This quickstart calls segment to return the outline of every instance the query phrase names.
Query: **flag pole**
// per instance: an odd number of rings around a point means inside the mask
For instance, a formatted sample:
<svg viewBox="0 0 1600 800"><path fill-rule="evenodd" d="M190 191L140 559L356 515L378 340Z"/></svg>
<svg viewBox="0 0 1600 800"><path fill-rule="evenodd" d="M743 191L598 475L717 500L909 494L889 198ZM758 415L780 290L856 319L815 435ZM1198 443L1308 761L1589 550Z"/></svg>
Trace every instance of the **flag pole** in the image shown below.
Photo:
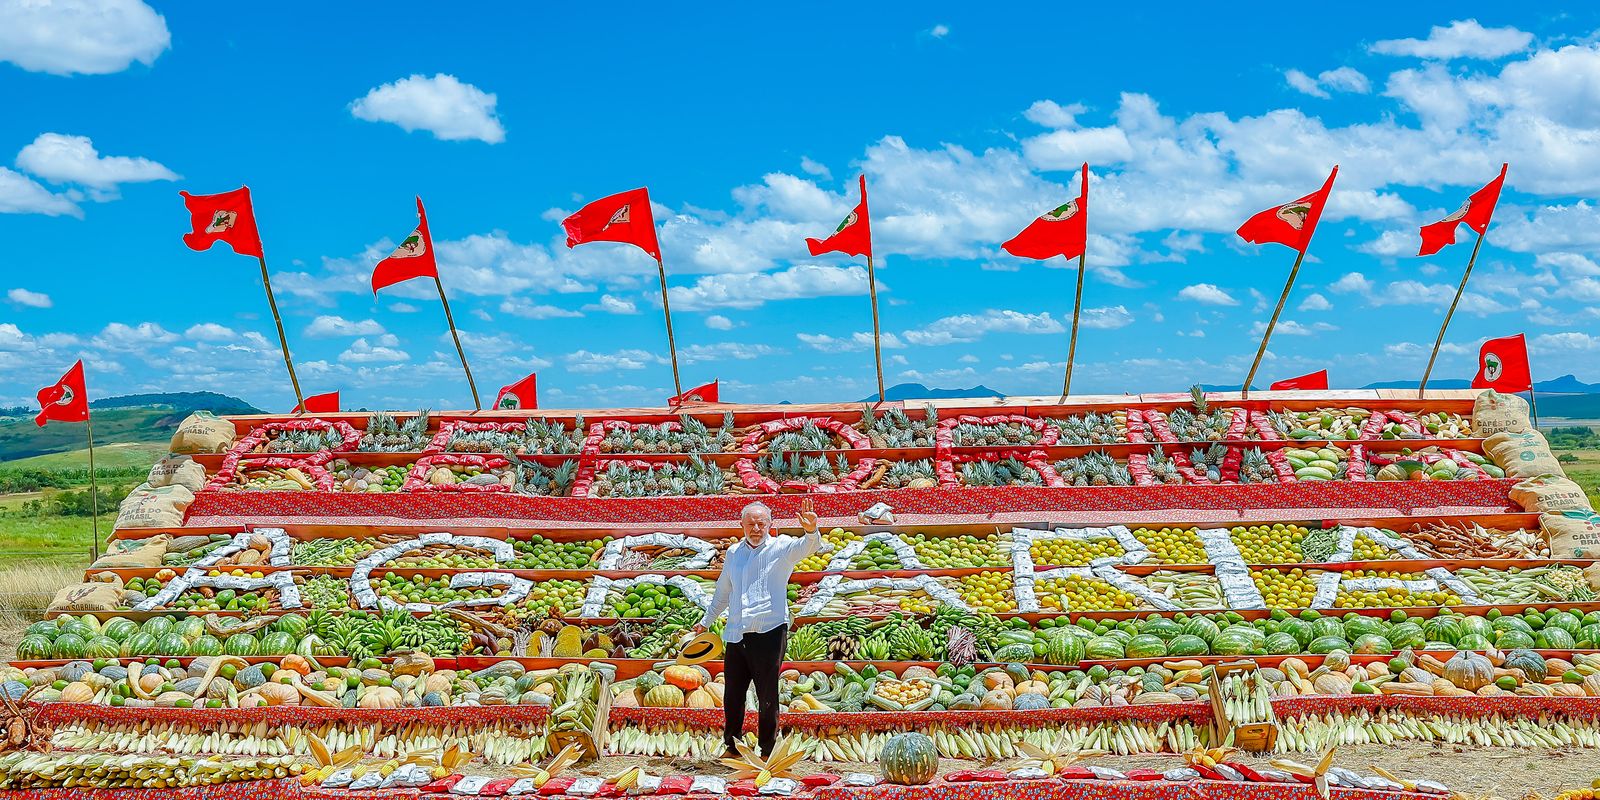
<svg viewBox="0 0 1600 800"><path fill-rule="evenodd" d="M481 411L481 402L464 351L457 329L453 322L453 317L440 279L435 269L434 277L449 328L465 372L474 401L475 410Z"/></svg>
<svg viewBox="0 0 1600 800"><path fill-rule="evenodd" d="M92 547L92 560L98 560L99 554L98 512L98 495L96 471L94 457L94 442L92 422L92 410L86 415L87 429L89 471L91 495L92 527L93 534Z"/></svg>
<svg viewBox="0 0 1600 800"><path fill-rule="evenodd" d="M663 303L664 315L673 375L675 396L682 396L682 391L671 316L663 259L657 254L658 272Z"/></svg>
<svg viewBox="0 0 1600 800"><path fill-rule="evenodd" d="M1422 398L1429 378L1448 326L1461 299L1473 268L1487 229L1487 225L1484 232L1479 233L1467 265L1453 300L1442 323L1425 372L1419 385L1418 398Z"/></svg>
<svg viewBox="0 0 1600 800"><path fill-rule="evenodd" d="M297 401L297 405L303 411L304 399L297 378L293 364L282 321L270 283L270 279L263 248L263 254L258 256L265 290L269 301L269 305L276 327L282 351L291 382Z"/></svg>
<svg viewBox="0 0 1600 800"><path fill-rule="evenodd" d="M1066 400L1069 394L1074 362L1076 342L1078 336L1080 312L1085 270L1086 251L1079 256L1077 270L1077 280L1072 323L1062 396L1062 402Z"/></svg>
<svg viewBox="0 0 1600 800"><path fill-rule="evenodd" d="M1536 394L1534 386L1534 381L1532 377L1531 362L1531 356L1527 360L1529 367L1529 387L1528 391L1533 425L1536 431L1539 425L1538 420L1536 400ZM1526 346L1523 351L1526 353Z"/></svg>
<svg viewBox="0 0 1600 800"><path fill-rule="evenodd" d="M869 282L869 292L872 312L874 349L877 382L880 404L886 401L886 395L883 376L881 353L881 344L880 327L873 258L869 253L867 257L867 263Z"/></svg>
<svg viewBox="0 0 1600 800"><path fill-rule="evenodd" d="M1265 332L1251 368L1242 387L1242 396L1247 398L1252 383L1282 310L1291 291L1299 269L1305 256L1305 249L1300 249L1298 254Z"/></svg>

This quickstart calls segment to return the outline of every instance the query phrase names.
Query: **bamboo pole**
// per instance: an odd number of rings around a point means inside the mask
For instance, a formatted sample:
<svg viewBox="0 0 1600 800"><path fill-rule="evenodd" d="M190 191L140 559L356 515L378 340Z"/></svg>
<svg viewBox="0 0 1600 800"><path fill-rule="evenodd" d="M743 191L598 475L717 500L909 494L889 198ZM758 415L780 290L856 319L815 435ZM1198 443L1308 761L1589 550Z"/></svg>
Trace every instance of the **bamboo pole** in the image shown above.
<svg viewBox="0 0 1600 800"><path fill-rule="evenodd" d="M1534 387L1534 381L1532 376L1531 357L1527 357L1527 361L1529 369L1529 387L1528 391L1533 427L1537 430L1539 426L1536 401L1536 393Z"/></svg>
<svg viewBox="0 0 1600 800"><path fill-rule="evenodd" d="M1276 306L1267 326L1251 368L1242 387L1242 396L1247 398L1252 383L1282 310L1291 291L1299 269L1305 256L1305 250L1301 249L1298 254Z"/></svg>
<svg viewBox="0 0 1600 800"><path fill-rule="evenodd" d="M98 531L98 495L96 471L94 456L94 441L92 423L92 410L86 415L88 446L88 455L91 498L92 528L92 560L98 560L100 537Z"/></svg>
<svg viewBox="0 0 1600 800"><path fill-rule="evenodd" d="M1062 402L1066 400L1069 395L1075 355L1076 340L1078 336L1082 294L1085 272L1086 253L1080 253L1077 268L1077 279L1072 323L1062 396Z"/></svg>
<svg viewBox="0 0 1600 800"><path fill-rule="evenodd" d="M1486 232L1486 227L1484 232L1479 234L1453 300L1447 311L1439 331L1424 374L1419 385L1418 398L1422 398L1437 356L1445 336L1446 330L1463 295L1465 287L1471 274Z"/></svg>
<svg viewBox="0 0 1600 800"><path fill-rule="evenodd" d="M297 406L303 410L304 400L297 378L293 364L282 321L270 283L270 279L263 248L263 254L258 257L264 286L269 302L269 306L274 320L282 351L291 382L297 401Z"/></svg>
<svg viewBox="0 0 1600 800"><path fill-rule="evenodd" d="M877 298L873 258L869 253L867 260L869 287L873 326L873 336L876 374L880 404L886 401L886 395L883 376L881 353L880 321Z"/></svg>
<svg viewBox="0 0 1600 800"><path fill-rule="evenodd" d="M682 396L681 381L676 353L675 340L670 310L664 264L661 258L657 256L658 269L669 348L674 384L674 397Z"/></svg>
<svg viewBox="0 0 1600 800"><path fill-rule="evenodd" d="M450 331L466 375L474 402L475 410L481 411L481 403L470 368L456 327L453 322L453 317L440 279L435 269L435 281Z"/></svg>

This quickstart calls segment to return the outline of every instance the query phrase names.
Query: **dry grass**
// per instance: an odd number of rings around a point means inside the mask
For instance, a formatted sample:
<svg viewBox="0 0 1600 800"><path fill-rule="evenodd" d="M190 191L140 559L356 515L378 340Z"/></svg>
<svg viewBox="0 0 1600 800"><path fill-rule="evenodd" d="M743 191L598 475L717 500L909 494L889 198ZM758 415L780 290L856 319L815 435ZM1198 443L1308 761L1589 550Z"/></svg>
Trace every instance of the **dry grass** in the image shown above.
<svg viewBox="0 0 1600 800"><path fill-rule="evenodd" d="M0 568L0 653L11 655L27 626L43 617L44 612L50 601L61 587L80 582L83 576L81 567L48 560L12 562Z"/></svg>

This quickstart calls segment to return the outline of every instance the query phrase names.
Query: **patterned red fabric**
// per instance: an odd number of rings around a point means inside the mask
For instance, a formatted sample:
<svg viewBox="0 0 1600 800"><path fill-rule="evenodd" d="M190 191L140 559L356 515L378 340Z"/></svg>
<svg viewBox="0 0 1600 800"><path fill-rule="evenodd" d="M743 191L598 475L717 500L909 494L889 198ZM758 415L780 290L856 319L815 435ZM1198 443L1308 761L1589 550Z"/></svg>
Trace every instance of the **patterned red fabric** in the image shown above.
<svg viewBox="0 0 1600 800"><path fill-rule="evenodd" d="M302 797L301 785L297 779L268 780L232 782L219 785L159 789L95 788L64 788L17 790L0 790L0 800L276 800Z"/></svg>
<svg viewBox="0 0 1600 800"><path fill-rule="evenodd" d="M884 785L866 788L837 785L818 789L813 796L817 800L1318 800L1315 788L1309 785L1203 781L1172 782L1162 781L1113 781L1047 779L1031 781L1008 781L1001 783L940 783L919 787ZM1439 796L1416 793L1350 789L1331 787L1329 796L1338 800L1438 800Z"/></svg>
<svg viewBox="0 0 1600 800"><path fill-rule="evenodd" d="M267 706L247 709L235 708L220 709L155 707L151 708L117 707L75 703L43 703L38 718L49 725L90 722L112 725L152 721L187 724L209 727L225 723L253 724L261 721L271 725L335 722L351 725L395 725L415 723L436 725L469 724L487 725L502 722L540 723L548 717L548 708L540 706L459 706L385 709L354 709L305 706Z"/></svg>
<svg viewBox="0 0 1600 800"><path fill-rule="evenodd" d="M971 725L1039 726L1111 721L1139 721L1156 723L1186 720L1204 723L1211 719L1209 707L1204 701L1158 705L1006 711L991 710L957 711L826 713L780 713L780 725L786 729L805 730L839 727L857 730L903 730L938 724L956 727ZM660 726L672 723L707 730L721 729L724 717L722 709L644 708L613 708L609 717L613 725L632 724ZM749 711L745 725L751 730L755 730L756 712Z"/></svg>

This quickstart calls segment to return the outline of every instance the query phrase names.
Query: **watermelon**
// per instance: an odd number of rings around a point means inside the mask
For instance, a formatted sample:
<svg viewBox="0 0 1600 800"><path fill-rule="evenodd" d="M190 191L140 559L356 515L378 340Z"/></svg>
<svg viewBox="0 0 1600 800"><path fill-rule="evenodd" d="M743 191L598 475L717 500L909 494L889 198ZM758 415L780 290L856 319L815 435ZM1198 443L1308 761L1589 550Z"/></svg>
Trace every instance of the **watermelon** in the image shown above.
<svg viewBox="0 0 1600 800"><path fill-rule="evenodd" d="M1124 645L1121 640L1108 635L1094 638L1087 643L1085 649L1085 658L1092 660L1119 659L1125 657Z"/></svg>
<svg viewBox="0 0 1600 800"><path fill-rule="evenodd" d="M175 622L169 617L163 616L154 616L144 622L140 629L144 632L152 634L158 638L167 633L175 626Z"/></svg>
<svg viewBox="0 0 1600 800"><path fill-rule="evenodd" d="M1461 635L1475 635L1487 637L1493 633L1494 629L1492 623L1486 618L1473 616L1459 618L1459 629Z"/></svg>
<svg viewBox="0 0 1600 800"><path fill-rule="evenodd" d="M1375 617L1357 615L1354 619L1349 620L1344 623L1345 637L1355 640L1367 635L1383 635L1386 631L1388 626L1383 620Z"/></svg>
<svg viewBox="0 0 1600 800"><path fill-rule="evenodd" d="M266 635L260 640L259 651L260 655L281 656L293 653L296 643L296 637L284 632L274 632ZM1000 661L1018 661L1026 663L1034 660L1033 646L1023 645L1027 650L1028 654L1021 659L1007 658Z"/></svg>
<svg viewBox="0 0 1600 800"><path fill-rule="evenodd" d="M228 655L241 656L245 657L259 655L259 645L254 636L244 633L231 635L223 644L223 652ZM1028 651L1031 655L1031 647Z"/></svg>
<svg viewBox="0 0 1600 800"><path fill-rule="evenodd" d="M1266 643L1268 653L1274 655L1293 655L1301 652L1301 643L1291 634L1281 630L1268 636Z"/></svg>
<svg viewBox="0 0 1600 800"><path fill-rule="evenodd" d="M71 634L85 640L97 635L97 630L85 622L80 619L73 619L59 626L61 634Z"/></svg>
<svg viewBox="0 0 1600 800"><path fill-rule="evenodd" d="M1345 625L1341 620L1333 617L1322 617L1311 623L1311 631L1313 639L1332 637L1344 638L1346 636Z"/></svg>
<svg viewBox="0 0 1600 800"><path fill-rule="evenodd" d="M1240 655L1263 655L1267 652L1266 637L1262 632L1250 626L1236 625L1224 630L1212 643L1212 652L1217 655L1235 656Z"/></svg>
<svg viewBox="0 0 1600 800"><path fill-rule="evenodd" d="M1500 617L1491 623L1491 627L1493 631L1517 630L1531 635L1534 631L1530 623L1521 617L1508 615Z"/></svg>
<svg viewBox="0 0 1600 800"><path fill-rule="evenodd" d="M1302 648L1313 639L1311 622L1292 617L1279 622L1279 632L1291 635Z"/></svg>
<svg viewBox="0 0 1600 800"><path fill-rule="evenodd" d="M1047 663L1062 666L1074 666L1083 660L1086 640L1075 635L1063 634L1052 637L1046 645L1044 657Z"/></svg>
<svg viewBox="0 0 1600 800"><path fill-rule="evenodd" d="M1460 618L1449 614L1440 614L1425 621L1422 626L1423 634L1428 642L1440 642L1454 645L1463 633Z"/></svg>
<svg viewBox="0 0 1600 800"><path fill-rule="evenodd" d="M188 655L189 643L187 639L174 631L170 631L158 638L155 655L172 656L183 656Z"/></svg>
<svg viewBox="0 0 1600 800"><path fill-rule="evenodd" d="M1455 647L1465 650L1482 651L1491 649L1494 645L1485 635L1475 634L1463 634L1456 643Z"/></svg>
<svg viewBox="0 0 1600 800"><path fill-rule="evenodd" d="M289 613L283 615L271 625L272 630L288 634L296 640L302 638L307 631L308 625L305 618L297 614Z"/></svg>
<svg viewBox="0 0 1600 800"><path fill-rule="evenodd" d="M1185 633L1174 637L1167 644L1167 654L1174 657L1184 657L1208 655L1210 651L1208 643L1199 636Z"/></svg>
<svg viewBox="0 0 1600 800"><path fill-rule="evenodd" d="M78 634L63 632L55 638L52 649L55 658L70 659L80 659L84 657L87 646L86 640Z"/></svg>
<svg viewBox="0 0 1600 800"><path fill-rule="evenodd" d="M26 631L26 635L41 635L53 640L60 632L56 623L52 620L41 620L30 625Z"/></svg>
<svg viewBox="0 0 1600 800"><path fill-rule="evenodd" d="M1563 628L1548 625L1536 634L1534 638L1536 645L1539 649L1568 650L1576 647L1576 641L1572 634Z"/></svg>
<svg viewBox="0 0 1600 800"><path fill-rule="evenodd" d="M1575 637L1581 647L1588 649L1592 649L1600 645L1600 624L1585 624Z"/></svg>
<svg viewBox="0 0 1600 800"><path fill-rule="evenodd" d="M1173 638L1185 632L1185 626L1171 620L1159 616L1145 621L1140 630L1140 634L1157 636L1164 641L1169 641Z"/></svg>
<svg viewBox="0 0 1600 800"><path fill-rule="evenodd" d="M1209 644L1220 633L1220 629L1215 622L1207 618L1197 616L1186 621L1183 625L1183 634L1199 638Z"/></svg>
<svg viewBox="0 0 1600 800"><path fill-rule="evenodd" d="M1494 641L1496 648L1504 650L1511 649L1532 649L1535 645L1534 637L1528 632L1512 628L1499 631Z"/></svg>
<svg viewBox="0 0 1600 800"><path fill-rule="evenodd" d="M143 656L156 654L156 649L158 637L154 634L142 630L130 636L122 642L121 651L121 656Z"/></svg>
<svg viewBox="0 0 1600 800"><path fill-rule="evenodd" d="M217 637L207 634L199 637L190 644L189 649L191 654L195 656L217 656L223 654L222 642Z"/></svg>
<svg viewBox="0 0 1600 800"><path fill-rule="evenodd" d="M1125 646L1125 658L1154 658L1165 657L1168 653L1167 643L1160 636L1152 634L1142 634L1132 638Z"/></svg>
<svg viewBox="0 0 1600 800"><path fill-rule="evenodd" d="M1414 622L1407 621L1392 626L1386 637L1396 650L1408 647L1415 649L1423 649L1426 643L1423 627Z"/></svg>
<svg viewBox="0 0 1600 800"><path fill-rule="evenodd" d="M50 659L54 657L54 648L52 640L45 635L34 633L28 633L19 642L16 649L16 657L23 661L34 661Z"/></svg>
<svg viewBox="0 0 1600 800"><path fill-rule="evenodd" d="M1103 636L1115 639L1121 644L1125 644L1134 635L1124 630L1118 629L1111 629Z"/></svg>
<svg viewBox="0 0 1600 800"><path fill-rule="evenodd" d="M997 662L1030 662L1034 660L1034 651L1032 646L1024 643L1012 643L997 648L993 653L993 659ZM287 634L271 633L262 639L259 648L259 655L284 655L292 650L292 642L289 643L291 649L280 653L275 651L281 641L278 637L287 637ZM232 649L235 640L242 636L249 638L249 634L239 634L229 638L226 646ZM255 655L257 652L245 653L235 653L229 648L229 654L242 655Z"/></svg>
<svg viewBox="0 0 1600 800"><path fill-rule="evenodd" d="M1394 647L1388 638L1378 634L1365 634L1358 637L1353 644L1354 648L1353 652L1359 654L1388 654L1394 652Z"/></svg>
<svg viewBox="0 0 1600 800"><path fill-rule="evenodd" d="M1338 636L1324 636L1316 638L1308 645L1307 652L1313 654L1327 654L1337 650L1350 651L1352 647L1348 641Z"/></svg>
<svg viewBox="0 0 1600 800"><path fill-rule="evenodd" d="M84 652L84 657L90 659L115 658L120 655L120 644L115 640L105 635L98 635L87 640Z"/></svg>
<svg viewBox="0 0 1600 800"><path fill-rule="evenodd" d="M1548 630L1552 628L1559 628L1576 637L1583 626L1581 617L1568 613L1554 613L1546 620L1544 630Z"/></svg>
<svg viewBox="0 0 1600 800"><path fill-rule="evenodd" d="M102 629L102 634L109 637L118 642L122 642L139 631L139 624L131 620L119 617L106 622Z"/></svg>

